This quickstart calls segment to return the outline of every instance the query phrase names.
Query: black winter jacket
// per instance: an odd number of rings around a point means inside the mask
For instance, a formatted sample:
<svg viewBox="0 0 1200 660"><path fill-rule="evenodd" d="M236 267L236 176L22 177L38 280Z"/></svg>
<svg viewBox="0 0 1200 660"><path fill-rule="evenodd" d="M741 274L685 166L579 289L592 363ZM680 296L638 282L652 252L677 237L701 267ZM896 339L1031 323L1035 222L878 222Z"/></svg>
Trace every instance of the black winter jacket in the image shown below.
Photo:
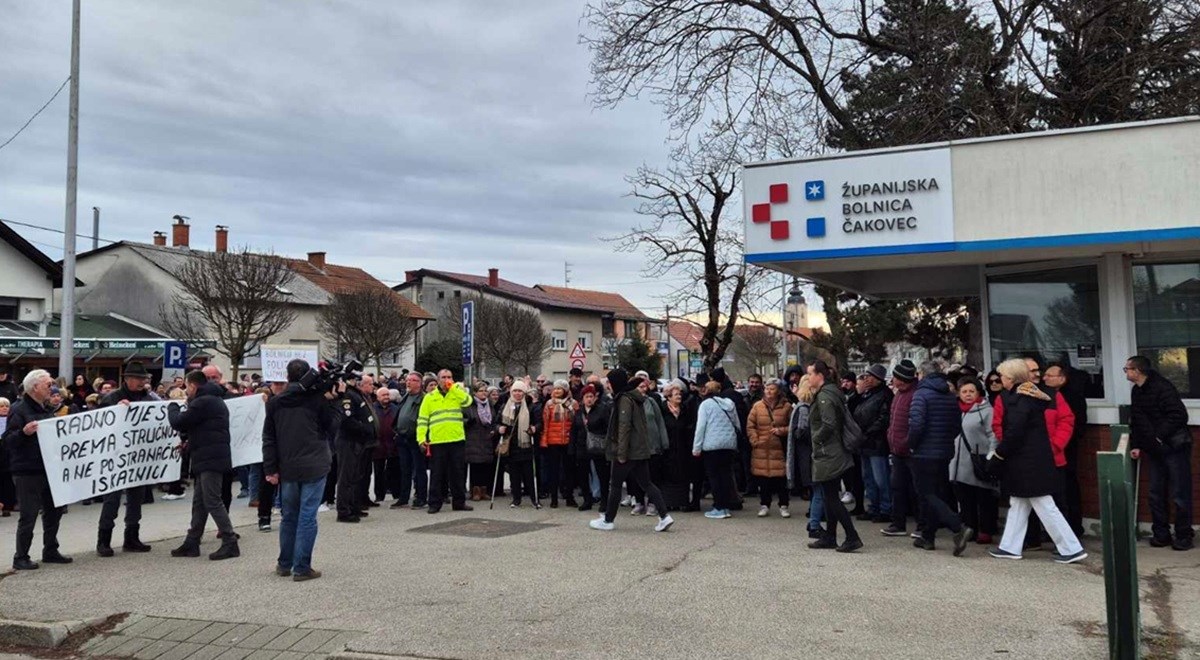
<svg viewBox="0 0 1200 660"><path fill-rule="evenodd" d="M1163 441L1175 434L1181 429L1187 430L1188 413L1174 384L1155 371L1150 371L1144 385L1133 387L1131 393L1130 438L1132 447L1152 452L1165 451Z"/></svg>
<svg viewBox="0 0 1200 660"><path fill-rule="evenodd" d="M589 431L594 434L603 437L607 437L609 419L611 412L611 403L599 399L590 411L586 411L581 403L576 412L571 431L571 450L578 460L583 460L597 455L590 455L587 449L587 439Z"/></svg>
<svg viewBox="0 0 1200 660"><path fill-rule="evenodd" d="M955 395L951 393L946 378L940 374L929 374L918 383L909 411L909 447L913 458L949 460L953 457L955 441L961 429L961 412Z"/></svg>
<svg viewBox="0 0 1200 660"><path fill-rule="evenodd" d="M485 424L479 415L479 400L473 397L471 404L463 409L464 428L466 436L465 455L467 463L482 464L490 464L496 457L495 450L499 440L497 430L500 419L500 408L491 405L491 422Z"/></svg>
<svg viewBox="0 0 1200 660"><path fill-rule="evenodd" d="M853 415L864 435L865 442L862 454L868 456L887 456L889 452L887 434L890 418L893 393L886 385L881 384L874 389L866 392L859 396L856 404L852 409Z"/></svg>
<svg viewBox="0 0 1200 660"><path fill-rule="evenodd" d="M1016 388L1000 393L1004 408L1004 415L1002 423L1003 437L995 452L1000 459L1002 486L1010 496L1029 498L1056 494L1061 488L1061 476L1056 466L1045 418L1045 412L1052 402L1051 398L1031 383L1025 383L1020 390Z"/></svg>
<svg viewBox="0 0 1200 660"><path fill-rule="evenodd" d="M51 418L51 413L44 407L34 401L28 396L11 405L6 430L2 438L4 447L9 457L9 469L13 475L43 475L45 471L37 433L30 436L25 435L23 431L25 425L32 421L41 421Z"/></svg>
<svg viewBox="0 0 1200 660"><path fill-rule="evenodd" d="M281 481L309 482L328 474L331 466L331 451L326 438L333 424L333 411L323 393L306 390L297 383L289 383L284 392L267 402L263 436L263 471L265 475L278 474Z"/></svg>
<svg viewBox="0 0 1200 660"><path fill-rule="evenodd" d="M338 442L350 442L365 448L371 448L378 444L377 432L374 412L371 406L356 389L348 388L337 402L337 406L342 412L338 435Z"/></svg>
<svg viewBox="0 0 1200 660"><path fill-rule="evenodd" d="M232 469L231 460L230 419L229 412L222 395L223 388L210 382L199 387L195 396L184 411L176 402L168 406L168 419L171 427L182 435L186 434L192 475L197 475L203 472L228 472Z"/></svg>

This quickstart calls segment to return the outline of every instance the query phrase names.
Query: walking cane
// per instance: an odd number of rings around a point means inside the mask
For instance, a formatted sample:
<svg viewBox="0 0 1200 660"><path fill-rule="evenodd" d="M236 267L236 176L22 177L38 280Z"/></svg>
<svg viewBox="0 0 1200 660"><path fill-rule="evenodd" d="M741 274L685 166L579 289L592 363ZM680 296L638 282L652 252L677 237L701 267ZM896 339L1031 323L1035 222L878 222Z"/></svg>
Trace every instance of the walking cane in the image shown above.
<svg viewBox="0 0 1200 660"><path fill-rule="evenodd" d="M536 440L532 449L533 450L532 459L533 472L534 492L534 498L535 508L540 505L540 498L538 489L537 464L536 458L537 448Z"/></svg>
<svg viewBox="0 0 1200 660"><path fill-rule="evenodd" d="M500 457L499 453L496 453L496 460L495 458L496 465L490 502L489 503L489 510L493 510L495 502L498 484L500 463Z"/></svg>

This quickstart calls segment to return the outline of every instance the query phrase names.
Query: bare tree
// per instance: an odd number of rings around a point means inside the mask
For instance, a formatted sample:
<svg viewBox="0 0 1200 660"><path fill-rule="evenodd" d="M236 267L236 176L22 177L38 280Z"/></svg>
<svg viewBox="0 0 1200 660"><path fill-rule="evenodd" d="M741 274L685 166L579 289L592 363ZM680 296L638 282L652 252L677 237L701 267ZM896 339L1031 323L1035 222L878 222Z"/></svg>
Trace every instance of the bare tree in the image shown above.
<svg viewBox="0 0 1200 660"><path fill-rule="evenodd" d="M337 346L341 357L351 353L365 364L376 363L378 373L382 371L383 356L404 351L415 340L416 322L398 298L399 294L384 286L367 286L362 288L335 293L328 305L321 310L318 320L319 330Z"/></svg>
<svg viewBox="0 0 1200 660"><path fill-rule="evenodd" d="M612 239L619 250L630 252L643 251L647 257L643 275L651 280L661 280L668 276L687 279L684 283L670 289L661 298L682 316L702 316L700 346L706 371L717 367L731 342L742 310L750 301L764 270L743 263L743 244L739 211L734 199L737 188L736 157L710 157L693 152L685 154L672 168L664 170L643 167L626 180L634 187L631 196L640 201L636 211L648 219L627 233Z"/></svg>
<svg viewBox="0 0 1200 660"><path fill-rule="evenodd" d="M776 366L778 362L781 338L777 337L765 326L743 325L737 336L737 343L742 350L738 352L745 356L754 370L760 373L773 374L776 370Z"/></svg>
<svg viewBox="0 0 1200 660"><path fill-rule="evenodd" d="M504 301L478 295L471 298L474 302L474 340L476 353L483 363L501 373L506 373L519 366L528 373L539 368L544 359L548 357L552 349L551 336L544 330L538 311L511 301ZM446 302L443 315L449 327L461 327L461 301Z"/></svg>
<svg viewBox="0 0 1200 660"><path fill-rule="evenodd" d="M161 325L167 334L186 341L211 336L217 339L216 351L230 359L233 380L239 377L239 365L267 339L291 326L296 318L288 287L295 275L286 262L272 255L254 254L245 249L237 252L198 253L191 256L175 274L180 286L171 303L160 307Z"/></svg>

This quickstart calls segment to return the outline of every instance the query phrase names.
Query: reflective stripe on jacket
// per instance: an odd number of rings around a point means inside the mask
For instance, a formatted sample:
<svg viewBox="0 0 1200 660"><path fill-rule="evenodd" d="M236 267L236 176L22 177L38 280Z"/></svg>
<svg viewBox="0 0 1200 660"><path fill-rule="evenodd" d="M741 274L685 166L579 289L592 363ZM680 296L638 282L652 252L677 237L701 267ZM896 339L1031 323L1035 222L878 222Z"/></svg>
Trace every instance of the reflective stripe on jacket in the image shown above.
<svg viewBox="0 0 1200 660"><path fill-rule="evenodd" d="M436 444L465 441L463 408L469 405L472 399L468 392L456 383L444 394L438 389L426 394L422 401L417 421L417 443L427 442Z"/></svg>

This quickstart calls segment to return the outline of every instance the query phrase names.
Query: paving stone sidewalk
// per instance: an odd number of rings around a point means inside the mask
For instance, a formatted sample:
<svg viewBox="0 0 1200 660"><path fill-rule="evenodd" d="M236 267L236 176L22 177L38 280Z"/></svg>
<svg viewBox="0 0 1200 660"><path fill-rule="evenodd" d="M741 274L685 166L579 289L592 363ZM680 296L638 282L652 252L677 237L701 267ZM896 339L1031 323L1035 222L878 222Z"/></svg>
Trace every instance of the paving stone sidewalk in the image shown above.
<svg viewBox="0 0 1200 660"><path fill-rule="evenodd" d="M107 633L101 633L83 645L79 652L84 656L149 660L323 660L330 654L343 651L350 640L362 634L358 632L172 618L132 614Z"/></svg>

